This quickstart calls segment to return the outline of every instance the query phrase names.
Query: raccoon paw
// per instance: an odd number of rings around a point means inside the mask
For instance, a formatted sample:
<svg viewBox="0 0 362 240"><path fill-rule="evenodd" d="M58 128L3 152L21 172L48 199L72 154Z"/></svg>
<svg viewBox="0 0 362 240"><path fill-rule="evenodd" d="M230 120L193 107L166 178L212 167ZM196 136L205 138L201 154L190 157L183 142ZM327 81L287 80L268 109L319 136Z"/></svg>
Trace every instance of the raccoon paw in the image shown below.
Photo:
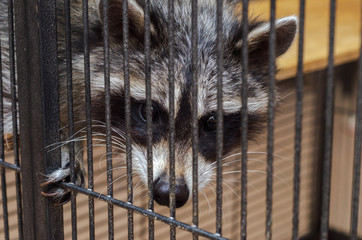
<svg viewBox="0 0 362 240"><path fill-rule="evenodd" d="M53 200L56 205L62 205L70 201L71 195L70 190L62 188L56 183L66 182L70 182L71 178L69 155L67 151L63 151L68 149L62 149L62 168L57 169L46 176L46 180L41 184L41 187L47 187L47 190L41 192L44 197L49 197ZM77 186L84 187L84 178L85 174L81 158L75 158L75 179L74 184Z"/></svg>
<svg viewBox="0 0 362 240"><path fill-rule="evenodd" d="M47 185L47 189L46 191L42 191L42 195L48 197L52 198L55 204L60 205L62 205L70 201L71 194L70 190L65 189L56 184L62 182L70 182L70 168L68 167L66 168L61 168L54 171L48 175L46 176L46 180L41 185L41 187L46 187ZM75 170L75 180L74 184L77 186L83 187L84 185L84 172L80 167L76 167Z"/></svg>

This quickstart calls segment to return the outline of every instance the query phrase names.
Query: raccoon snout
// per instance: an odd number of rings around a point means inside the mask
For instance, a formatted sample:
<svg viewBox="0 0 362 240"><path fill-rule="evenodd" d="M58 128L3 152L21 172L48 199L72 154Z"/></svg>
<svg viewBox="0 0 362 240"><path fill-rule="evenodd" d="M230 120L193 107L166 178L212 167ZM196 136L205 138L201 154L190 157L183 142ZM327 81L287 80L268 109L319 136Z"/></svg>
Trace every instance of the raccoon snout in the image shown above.
<svg viewBox="0 0 362 240"><path fill-rule="evenodd" d="M170 201L169 200L170 185L168 179L166 179L166 177L161 176L154 181L153 186L154 200L160 205L169 206ZM187 201L189 197L189 190L184 179L180 178L176 180L175 191L176 204L176 208L182 207Z"/></svg>

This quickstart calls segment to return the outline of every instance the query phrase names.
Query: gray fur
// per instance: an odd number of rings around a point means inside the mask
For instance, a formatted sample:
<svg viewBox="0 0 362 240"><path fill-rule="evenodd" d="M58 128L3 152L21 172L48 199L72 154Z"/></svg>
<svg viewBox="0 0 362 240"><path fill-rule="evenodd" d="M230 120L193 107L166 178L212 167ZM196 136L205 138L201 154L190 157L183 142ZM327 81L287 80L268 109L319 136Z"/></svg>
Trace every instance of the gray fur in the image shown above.
<svg viewBox="0 0 362 240"><path fill-rule="evenodd" d="M191 90L191 1L176 0L174 4L175 68L175 80L176 166L176 177L185 179L188 188L192 190L192 172L190 122ZM216 59L216 7L214 1L200 0L198 10L198 71L199 91L198 116L200 128L199 177L199 189L207 184L215 167L214 156L209 154L211 134L202 130L205 120L216 111L217 82ZM223 77L223 106L227 124L235 125L234 133L240 131L240 126L235 124L233 117L240 115L241 103L240 89L241 85L241 24L233 12L234 1L224 1L222 27L224 48ZM265 119L267 104L268 73L267 60L268 51L265 44L268 40L269 27L266 23L251 21L249 25L249 49L248 102L250 129L249 139L258 130ZM151 22L151 60L152 101L167 115L160 117L161 125L164 120L166 125L169 106L167 30L168 10L166 0L154 0L150 2ZM112 118L113 139L119 151L124 151L124 114L117 109L122 103L124 92L122 26L122 0L109 0L110 58ZM143 0L129 0L129 70L131 81L131 90L132 106L139 106L145 99L145 70L143 7ZM104 122L104 69L102 29L103 7L99 1L89 2L92 100L93 121ZM72 45L75 127L80 135L84 135L85 115L83 37L83 22L80 1L72 1ZM67 113L64 27L63 2L58 2L58 24L61 126L63 127L62 140L66 140ZM154 157L154 179L168 172L168 127L161 128L153 143ZM146 184L147 180L146 148L144 142L146 137L142 126L132 128L134 168ZM296 17L291 17L277 22L277 56L281 55L289 48L296 31ZM6 58L7 42L3 41L3 64L5 103L5 127L7 132L12 132L9 99L9 71ZM69 175L67 149L62 147L62 167L49 176L46 184L60 181ZM82 157L81 150L76 160L79 171L78 185L83 185ZM233 148L240 145L236 134L225 146L225 154ZM62 198L66 194L58 189L49 194ZM104 135L104 127L97 127L97 131ZM82 142L76 142L76 149L82 149ZM141 121L133 116L133 125ZM0 4L2 9L6 9L2 0ZM1 32L5 31L5 27L1 26Z"/></svg>

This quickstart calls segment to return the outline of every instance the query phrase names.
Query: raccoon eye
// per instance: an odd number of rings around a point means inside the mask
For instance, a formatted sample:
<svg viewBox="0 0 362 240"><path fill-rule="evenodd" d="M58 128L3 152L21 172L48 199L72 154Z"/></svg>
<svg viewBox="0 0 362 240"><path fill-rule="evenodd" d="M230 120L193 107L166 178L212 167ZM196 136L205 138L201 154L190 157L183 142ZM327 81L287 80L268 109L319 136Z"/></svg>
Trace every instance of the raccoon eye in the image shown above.
<svg viewBox="0 0 362 240"><path fill-rule="evenodd" d="M147 122L147 111L146 104L140 104L139 107L139 115L142 121ZM151 108L152 120L153 122L157 121L158 117L158 110L156 106L154 105L152 105Z"/></svg>
<svg viewBox="0 0 362 240"><path fill-rule="evenodd" d="M217 126L217 122L216 117L215 115L211 115L206 121L204 124L203 129L206 132L212 132L216 131Z"/></svg>

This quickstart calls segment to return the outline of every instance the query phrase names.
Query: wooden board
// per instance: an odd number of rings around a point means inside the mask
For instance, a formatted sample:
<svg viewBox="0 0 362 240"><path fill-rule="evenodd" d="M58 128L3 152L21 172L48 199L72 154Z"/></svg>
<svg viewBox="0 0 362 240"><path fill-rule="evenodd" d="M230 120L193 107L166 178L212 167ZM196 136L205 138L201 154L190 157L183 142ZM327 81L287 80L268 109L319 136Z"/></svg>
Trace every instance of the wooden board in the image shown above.
<svg viewBox="0 0 362 240"><path fill-rule="evenodd" d="M306 1L304 50L304 73L320 70L326 67L327 65L329 38L329 24L330 0L320 0L314 1ZM361 42L361 0L337 0L335 39L335 49L334 60L336 65L342 64L348 62L358 59ZM289 78L296 75L298 52L297 53L298 35L290 50L278 60L278 65L281 69L277 77L280 80ZM292 15L299 16L299 0L277 0L276 3L277 8L276 13L277 18ZM258 1L250 1L249 8L249 15L264 20L268 20L270 15L270 0L260 0ZM239 10L241 13L241 4Z"/></svg>

